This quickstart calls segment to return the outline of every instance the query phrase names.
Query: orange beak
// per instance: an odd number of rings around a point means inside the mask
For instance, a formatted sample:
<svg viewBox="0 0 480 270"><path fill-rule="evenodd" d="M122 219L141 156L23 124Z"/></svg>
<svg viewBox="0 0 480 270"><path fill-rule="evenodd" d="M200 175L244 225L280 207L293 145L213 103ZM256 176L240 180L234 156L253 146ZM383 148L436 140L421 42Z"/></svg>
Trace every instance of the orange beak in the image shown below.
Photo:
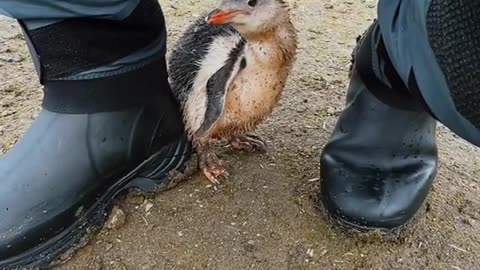
<svg viewBox="0 0 480 270"><path fill-rule="evenodd" d="M224 11L217 9L216 9L209 14L207 18L207 23L213 25L220 25L228 23L234 16L243 12L240 10L230 10Z"/></svg>

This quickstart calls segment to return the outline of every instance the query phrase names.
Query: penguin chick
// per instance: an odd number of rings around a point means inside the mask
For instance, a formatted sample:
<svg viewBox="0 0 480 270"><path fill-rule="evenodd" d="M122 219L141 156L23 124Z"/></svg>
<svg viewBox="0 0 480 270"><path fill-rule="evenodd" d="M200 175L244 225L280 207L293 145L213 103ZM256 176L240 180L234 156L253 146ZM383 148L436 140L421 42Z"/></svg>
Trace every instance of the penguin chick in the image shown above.
<svg viewBox="0 0 480 270"><path fill-rule="evenodd" d="M173 50L169 62L170 83L174 94L180 103L187 132L196 147L199 159L199 167L211 182L217 184L220 176L229 176L224 164L210 148L210 140L215 139L227 139L235 150L266 151L266 144L259 137L249 134L265 119L271 114L281 95L296 58L297 46L297 34L290 17L288 4L283 0L223 0L218 8L208 14L205 19L200 19L189 26Z"/></svg>

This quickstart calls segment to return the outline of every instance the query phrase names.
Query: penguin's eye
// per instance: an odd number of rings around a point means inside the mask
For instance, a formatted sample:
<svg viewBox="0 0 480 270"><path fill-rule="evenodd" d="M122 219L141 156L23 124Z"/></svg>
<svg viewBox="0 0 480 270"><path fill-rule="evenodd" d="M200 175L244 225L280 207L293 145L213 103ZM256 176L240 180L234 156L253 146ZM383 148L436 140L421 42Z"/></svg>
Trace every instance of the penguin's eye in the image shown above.
<svg viewBox="0 0 480 270"><path fill-rule="evenodd" d="M248 3L249 6L251 7L255 7L257 4L257 0L249 0Z"/></svg>

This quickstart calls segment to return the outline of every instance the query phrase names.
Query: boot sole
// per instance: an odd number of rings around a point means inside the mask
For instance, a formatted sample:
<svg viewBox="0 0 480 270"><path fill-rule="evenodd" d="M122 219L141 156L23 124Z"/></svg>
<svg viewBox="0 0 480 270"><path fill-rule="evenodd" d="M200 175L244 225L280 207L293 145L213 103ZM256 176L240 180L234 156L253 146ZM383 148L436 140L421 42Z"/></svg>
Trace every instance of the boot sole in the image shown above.
<svg viewBox="0 0 480 270"><path fill-rule="evenodd" d="M413 217L406 223L400 226L393 228L379 228L364 226L359 225L348 221L338 217L330 213L322 203L319 204L317 200L317 208L321 210L334 227L343 233L353 237L361 237L372 238L382 240L392 241L396 241L403 237L405 237L414 233L416 225L420 222L421 218L424 217L427 211L426 203L424 203Z"/></svg>
<svg viewBox="0 0 480 270"><path fill-rule="evenodd" d="M71 226L55 237L27 252L16 257L0 262L0 270L22 270L37 269L41 270L48 269L66 262L72 257L77 250L85 246L96 231L102 228L106 221L113 206L115 199L121 194L125 194L133 190L138 190L145 193L150 193L164 191L174 187L191 173L193 169L190 163L193 150L186 138L182 139L166 146L146 160L127 175L120 179L89 209ZM145 173L149 169L151 170L144 176L138 176Z"/></svg>

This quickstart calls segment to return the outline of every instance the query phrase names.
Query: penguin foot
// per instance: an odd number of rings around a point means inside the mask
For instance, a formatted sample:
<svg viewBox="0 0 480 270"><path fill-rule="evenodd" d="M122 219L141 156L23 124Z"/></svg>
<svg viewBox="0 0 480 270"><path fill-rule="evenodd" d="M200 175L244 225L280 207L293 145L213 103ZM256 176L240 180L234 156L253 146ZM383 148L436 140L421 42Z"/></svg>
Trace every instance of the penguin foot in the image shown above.
<svg viewBox="0 0 480 270"><path fill-rule="evenodd" d="M199 153L199 166L205 176L208 180L214 184L220 184L219 177L228 177L229 174L225 168L224 162L218 158L218 156L212 151L208 150L203 152Z"/></svg>
<svg viewBox="0 0 480 270"><path fill-rule="evenodd" d="M237 150L253 152L257 151L263 153L267 152L267 146L265 142L259 137L255 135L238 135L232 137L230 143L232 147L233 148Z"/></svg>

